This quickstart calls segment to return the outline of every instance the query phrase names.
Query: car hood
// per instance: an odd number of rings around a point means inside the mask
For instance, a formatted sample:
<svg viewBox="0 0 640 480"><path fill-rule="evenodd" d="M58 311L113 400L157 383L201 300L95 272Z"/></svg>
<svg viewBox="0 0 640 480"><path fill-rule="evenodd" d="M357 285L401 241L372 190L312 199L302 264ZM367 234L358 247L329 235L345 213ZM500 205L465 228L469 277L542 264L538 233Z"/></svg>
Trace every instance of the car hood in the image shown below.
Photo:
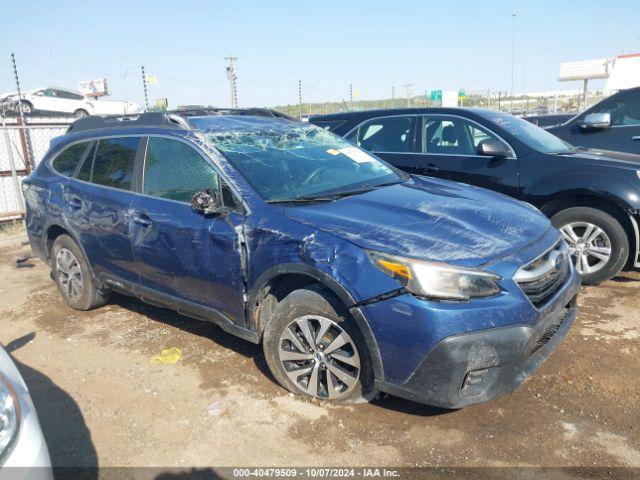
<svg viewBox="0 0 640 480"><path fill-rule="evenodd" d="M570 156L573 158L587 160L603 161L608 163L613 162L621 162L630 165L640 165L640 154L636 154L623 152L599 149L584 149L586 150L581 150L576 154Z"/></svg>
<svg viewBox="0 0 640 480"><path fill-rule="evenodd" d="M346 197L333 202L286 207L284 213L291 219L337 236L364 248L415 258L446 262L467 266L478 266L506 256L541 238L550 228L549 220L533 207L500 194L472 186L441 180L415 176L404 183L379 189L362 194Z"/></svg>

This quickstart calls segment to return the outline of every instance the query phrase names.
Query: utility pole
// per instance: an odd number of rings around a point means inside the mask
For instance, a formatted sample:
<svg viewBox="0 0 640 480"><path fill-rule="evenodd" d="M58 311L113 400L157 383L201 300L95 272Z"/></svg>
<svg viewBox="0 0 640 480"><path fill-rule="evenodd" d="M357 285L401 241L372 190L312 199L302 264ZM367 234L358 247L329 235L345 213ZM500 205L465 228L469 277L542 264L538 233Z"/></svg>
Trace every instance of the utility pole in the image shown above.
<svg viewBox="0 0 640 480"><path fill-rule="evenodd" d="M391 104L392 108L395 107L395 86L392 86L391 91Z"/></svg>
<svg viewBox="0 0 640 480"><path fill-rule="evenodd" d="M513 105L514 85L515 63L515 53L516 31L516 15L514 12L512 15L513 28L512 43L512 55L511 78L511 113L513 113Z"/></svg>
<svg viewBox="0 0 640 480"><path fill-rule="evenodd" d="M20 128L19 132L23 150L26 145L26 158L24 162L26 168L29 174L35 167L35 164L33 158L33 154L31 146L31 139L27 136L29 131L25 128ZM20 126L26 127L26 122L23 110L22 96L19 79L14 53L11 53L11 59L18 98L18 104L19 120Z"/></svg>
<svg viewBox="0 0 640 480"><path fill-rule="evenodd" d="M298 90L299 110L299 118L302 119L303 113L302 91L302 82L300 79L298 82Z"/></svg>
<svg viewBox="0 0 640 480"><path fill-rule="evenodd" d="M145 67L141 65L141 71L143 87L145 104L145 113L149 108L148 99L147 82L146 78Z"/></svg>
<svg viewBox="0 0 640 480"><path fill-rule="evenodd" d="M350 93L350 109L353 110L353 85L351 84L349 85Z"/></svg>
<svg viewBox="0 0 640 480"><path fill-rule="evenodd" d="M410 107L411 101L411 90L413 86L413 84L406 84L402 86L406 88L406 106L409 107Z"/></svg>
<svg viewBox="0 0 640 480"><path fill-rule="evenodd" d="M230 85L230 92L231 108L238 108L237 89L237 76L235 72L235 67L234 63L238 58L231 55L223 58L228 62L226 67L227 77L229 81Z"/></svg>

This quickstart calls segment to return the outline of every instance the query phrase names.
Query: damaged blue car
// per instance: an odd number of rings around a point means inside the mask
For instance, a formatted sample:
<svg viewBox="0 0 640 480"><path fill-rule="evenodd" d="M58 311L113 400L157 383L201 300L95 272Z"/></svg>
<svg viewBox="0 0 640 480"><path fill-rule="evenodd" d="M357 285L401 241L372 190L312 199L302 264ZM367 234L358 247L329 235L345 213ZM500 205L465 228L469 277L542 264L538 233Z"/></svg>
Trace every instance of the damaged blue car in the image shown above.
<svg viewBox="0 0 640 480"><path fill-rule="evenodd" d="M513 391L550 355L567 333L577 314L576 298L580 281L569 258L567 244L545 216L529 205L486 190L444 180L408 175L327 131L263 110L211 111L140 114L137 118L84 118L75 122L66 134L54 140L47 155L23 184L27 207L26 223L33 252L51 264L52 275L68 307L84 311L104 305L113 290L216 324L229 333L263 346L266 361L275 379L287 389L298 394L339 402L370 400L380 391L440 407L457 408Z"/></svg>

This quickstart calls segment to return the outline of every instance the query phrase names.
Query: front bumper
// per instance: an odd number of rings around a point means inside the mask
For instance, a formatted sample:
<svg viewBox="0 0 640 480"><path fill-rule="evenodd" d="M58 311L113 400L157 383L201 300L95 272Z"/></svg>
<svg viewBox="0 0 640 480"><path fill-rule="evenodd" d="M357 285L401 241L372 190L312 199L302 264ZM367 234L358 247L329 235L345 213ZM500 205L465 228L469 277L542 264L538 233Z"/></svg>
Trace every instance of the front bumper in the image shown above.
<svg viewBox="0 0 640 480"><path fill-rule="evenodd" d="M576 296L569 303L536 326L524 325L503 327L448 337L431 349L420 366L404 384L400 385L378 381L378 388L394 395L443 408L458 408L487 401L496 396L510 393L519 387L550 355L567 334L577 315Z"/></svg>
<svg viewBox="0 0 640 480"><path fill-rule="evenodd" d="M18 439L11 452L4 463L0 468L0 480L19 478L34 480L53 480L53 474L48 449L43 436L36 413L30 398L23 398L24 405L23 410L26 414L22 421Z"/></svg>
<svg viewBox="0 0 640 480"><path fill-rule="evenodd" d="M536 307L513 278L517 270L557 243L557 231L551 231L542 243L533 244L528 252L523 252L492 267L500 270L502 294L466 302L432 301L418 298L408 293L361 306L361 312L371 328L381 365L376 374L376 386L378 390L420 402L445 408L457 408L486 401L496 396L514 391L548 357L566 335L577 315L577 296L580 286L580 278L572 265L562 286L541 306Z"/></svg>

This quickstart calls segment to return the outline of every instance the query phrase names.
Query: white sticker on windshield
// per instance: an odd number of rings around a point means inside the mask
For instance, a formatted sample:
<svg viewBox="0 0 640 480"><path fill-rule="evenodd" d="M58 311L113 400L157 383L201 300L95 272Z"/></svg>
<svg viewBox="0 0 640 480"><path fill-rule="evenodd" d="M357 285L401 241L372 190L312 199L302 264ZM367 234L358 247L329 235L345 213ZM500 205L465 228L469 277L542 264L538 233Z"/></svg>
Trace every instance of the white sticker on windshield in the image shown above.
<svg viewBox="0 0 640 480"><path fill-rule="evenodd" d="M375 163L376 160L365 152L355 147L346 147L339 150L339 152L347 156L353 160L358 163Z"/></svg>

